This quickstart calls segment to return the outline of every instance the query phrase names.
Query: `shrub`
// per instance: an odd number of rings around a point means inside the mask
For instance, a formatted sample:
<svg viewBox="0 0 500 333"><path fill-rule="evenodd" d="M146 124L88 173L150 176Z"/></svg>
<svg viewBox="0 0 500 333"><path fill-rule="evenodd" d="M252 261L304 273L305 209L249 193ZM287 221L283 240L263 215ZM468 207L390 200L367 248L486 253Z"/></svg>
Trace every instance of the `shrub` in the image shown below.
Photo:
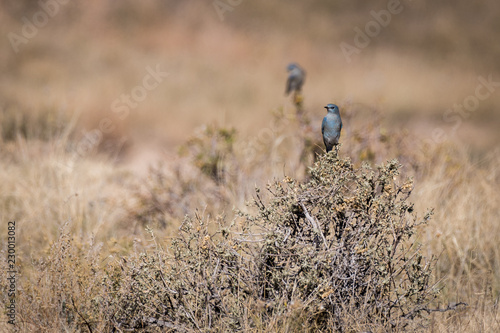
<svg viewBox="0 0 500 333"><path fill-rule="evenodd" d="M198 135L190 139L185 146L180 150L186 150L190 151L194 163L200 170L204 174L212 179L218 184L222 184L227 183L229 175L228 165L225 160L233 155L233 147L236 135L235 128L228 129L215 126L208 126Z"/></svg>
<svg viewBox="0 0 500 333"><path fill-rule="evenodd" d="M430 211L421 221L413 214L413 205L407 201L413 187L411 178L399 184L398 177L400 165L394 160L378 167L376 171L365 164L359 169L354 169L349 159L341 160L333 152L321 156L311 171L311 178L305 183L298 183L289 177L268 187L272 200L267 204L258 196L255 203L259 210L258 216L246 218L263 229L264 237L257 260L259 279L262 283L258 297L267 301L272 300L283 305L302 303L309 322L321 328L332 327L338 330L352 328L354 317L357 323L377 323L387 326L403 326L419 315L436 293L430 284L433 259L426 260L422 257L419 245L413 237L418 226L424 224L430 217Z"/></svg>
<svg viewBox="0 0 500 333"><path fill-rule="evenodd" d="M267 186L270 196L267 200L258 189L254 205L258 210L253 214L239 213L240 219L225 227L223 217L218 218L219 228L212 234L207 222L200 217L186 219L168 252L158 247L153 254L144 254L128 261L127 268L114 269L111 295L117 295L106 307L118 309L112 322L122 328L161 327L183 331L209 329L218 331L251 330L341 330L385 328L401 328L420 316L437 292L430 284L433 259L424 259L414 235L417 228L429 219L430 213L420 220L413 214L413 205L407 201L413 187L410 178L399 184L397 161L390 161L374 170L365 164L361 169L354 169L349 159L339 159L333 152L321 156L310 172L312 177L303 184L288 177Z"/></svg>

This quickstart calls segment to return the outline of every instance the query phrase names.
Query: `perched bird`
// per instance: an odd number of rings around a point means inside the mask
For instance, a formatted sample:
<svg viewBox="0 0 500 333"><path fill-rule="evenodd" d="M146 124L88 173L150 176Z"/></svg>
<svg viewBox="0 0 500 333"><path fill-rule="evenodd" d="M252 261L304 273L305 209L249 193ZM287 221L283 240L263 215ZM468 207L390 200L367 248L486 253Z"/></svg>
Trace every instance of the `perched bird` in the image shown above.
<svg viewBox="0 0 500 333"><path fill-rule="evenodd" d="M289 74L286 85L286 88L285 95L289 95L292 91L295 93L300 93L303 83L304 83L306 74L304 70L299 66L295 63L291 63L287 66L287 70Z"/></svg>
<svg viewBox="0 0 500 333"><path fill-rule="evenodd" d="M337 145L340 137L342 127L342 123L340 115L338 106L334 104L329 104L325 107L327 110L327 114L324 118L322 124L322 131L323 139L327 152L331 151L333 147Z"/></svg>

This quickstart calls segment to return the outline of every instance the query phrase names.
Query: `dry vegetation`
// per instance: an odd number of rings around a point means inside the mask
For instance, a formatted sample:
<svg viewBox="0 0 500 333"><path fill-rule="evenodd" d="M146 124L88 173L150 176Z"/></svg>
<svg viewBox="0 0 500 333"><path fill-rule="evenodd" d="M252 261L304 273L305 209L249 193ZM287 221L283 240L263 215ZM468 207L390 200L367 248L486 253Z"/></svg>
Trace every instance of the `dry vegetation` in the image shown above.
<svg viewBox="0 0 500 333"><path fill-rule="evenodd" d="M498 304L500 292L500 204L499 91L495 91L463 120L455 133L443 118L445 111L475 92L478 75L500 81L498 12L500 5L492 1L402 2L405 8L348 66L338 48L340 41L352 42L354 26L363 26L370 18L369 11L385 8L387 1L297 2L244 1L220 20L210 3L196 5L172 1L75 1L61 6L59 12L15 54L6 37L0 43L0 252L0 304L7 303L7 221L16 220L17 324L20 332L43 331L121 332L130 331L235 331L254 332L329 331L363 332L408 331L491 332L500 331ZM113 101L142 83L148 67L158 66L170 74L124 117L112 111ZM339 154L323 154L319 128L325 103L339 103L344 124ZM40 9L38 2L2 0L0 7L0 35L22 31L22 16L30 18ZM301 63L308 73L304 91L304 113L297 114L291 102L283 99L286 63L293 60ZM87 132L98 128L105 117L115 126L87 150L81 150ZM448 136L445 142L429 140L435 128L443 128ZM12 330L5 312L0 311L0 331Z"/></svg>

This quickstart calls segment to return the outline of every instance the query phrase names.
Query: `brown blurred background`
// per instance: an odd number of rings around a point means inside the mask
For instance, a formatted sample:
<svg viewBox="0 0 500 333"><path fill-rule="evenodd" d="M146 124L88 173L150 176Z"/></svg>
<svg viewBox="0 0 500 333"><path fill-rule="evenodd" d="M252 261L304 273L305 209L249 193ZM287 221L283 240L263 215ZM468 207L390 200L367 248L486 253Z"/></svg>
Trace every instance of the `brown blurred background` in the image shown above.
<svg viewBox="0 0 500 333"><path fill-rule="evenodd" d="M175 0L153 1L40 1L1 0L0 17L0 109L1 113L35 114L51 108L57 116L77 119L78 136L97 127L103 118L111 119L114 130L104 136L103 144L108 143L120 149L127 161L150 158L144 152L159 151L175 152L177 146L191 136L195 128L207 123L216 123L222 126L234 126L243 137L251 137L271 122L270 110L293 108L291 100L284 97L287 63L295 61L307 70L307 78L304 88L305 108L315 121L324 115L324 104L333 102L345 109L353 105L380 110L389 127L412 130L423 139L431 137L435 129L441 129L448 140L458 140L480 154L498 146L500 118L499 110L500 86L471 112L447 114L452 118L443 119L446 111L475 93L479 76L500 82L500 4L496 1L399 1L400 13L392 15L390 22L370 39L370 43L347 61L340 47L342 42L355 46L355 27L364 30L367 23L375 20L369 12L387 10L389 0L365 1L277 1L253 0L185 1ZM148 68L158 67L169 75L122 119L113 111L112 102L142 83ZM27 38L22 33L28 23L35 25L36 31Z"/></svg>

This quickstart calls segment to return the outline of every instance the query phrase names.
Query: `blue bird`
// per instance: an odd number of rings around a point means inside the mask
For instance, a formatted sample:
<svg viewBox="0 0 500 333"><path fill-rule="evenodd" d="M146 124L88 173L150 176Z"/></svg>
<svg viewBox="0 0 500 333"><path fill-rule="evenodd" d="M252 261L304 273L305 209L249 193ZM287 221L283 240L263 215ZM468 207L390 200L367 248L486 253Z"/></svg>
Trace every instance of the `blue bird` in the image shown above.
<svg viewBox="0 0 500 333"><path fill-rule="evenodd" d="M295 93L300 93L302 86L304 83L306 74L305 72L298 64L294 63L290 63L287 67L287 70L289 74L286 85L286 88L285 95L289 95L292 91Z"/></svg>
<svg viewBox="0 0 500 333"><path fill-rule="evenodd" d="M340 115L338 106L334 104L329 104L325 107L327 110L327 114L324 118L322 124L322 131L323 139L327 152L332 150L333 146L337 146L340 136L342 127L342 123Z"/></svg>

